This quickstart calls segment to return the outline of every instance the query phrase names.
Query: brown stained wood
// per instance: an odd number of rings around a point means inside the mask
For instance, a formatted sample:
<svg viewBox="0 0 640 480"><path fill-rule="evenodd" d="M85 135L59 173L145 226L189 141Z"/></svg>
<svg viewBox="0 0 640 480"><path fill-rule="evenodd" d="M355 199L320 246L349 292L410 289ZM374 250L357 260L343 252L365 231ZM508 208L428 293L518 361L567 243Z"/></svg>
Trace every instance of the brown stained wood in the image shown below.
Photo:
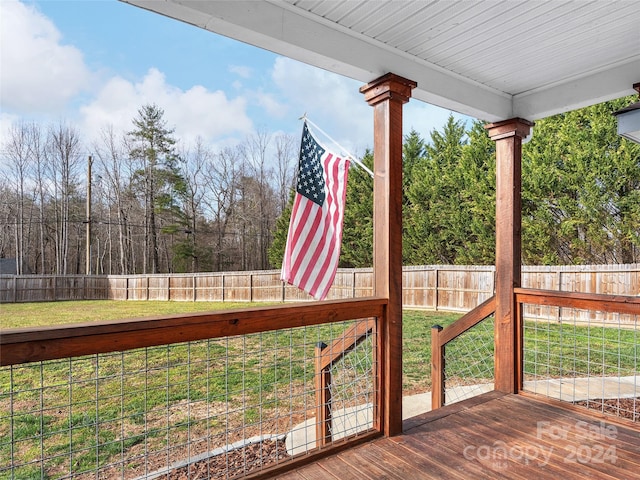
<svg viewBox="0 0 640 480"><path fill-rule="evenodd" d="M375 319L369 319L365 321L360 321L350 327L338 338L333 341L331 345L324 349L320 354L320 360L319 367L323 370L342 358L363 340L366 338L369 333L373 331L376 322Z"/></svg>
<svg viewBox="0 0 640 480"><path fill-rule="evenodd" d="M303 475L296 471L292 471L278 476L279 480L306 480L308 477L303 476ZM320 468L322 467L317 467ZM319 477L314 477L317 478Z"/></svg>
<svg viewBox="0 0 640 480"><path fill-rule="evenodd" d="M409 430L416 428L428 428L427 424L433 423L435 421L464 411L495 399L507 395L503 392L494 390L483 394L478 395L464 401L444 406L439 409L430 411L404 421L403 425L405 433L410 433Z"/></svg>
<svg viewBox="0 0 640 480"><path fill-rule="evenodd" d="M382 392L383 428L386 435L400 434L402 430L402 227L402 105L409 101L412 89L417 86L416 82L389 73L363 86L360 90L369 105L374 108L374 250L374 295L389 299L384 326L384 359L381 363L384 369L382 380L384 386Z"/></svg>
<svg viewBox="0 0 640 480"><path fill-rule="evenodd" d="M492 296L469 312L461 317L453 323L444 328L440 335L440 342L442 346L454 339L486 318L494 314L495 312L495 296Z"/></svg>
<svg viewBox="0 0 640 480"><path fill-rule="evenodd" d="M347 466L361 477L368 477L377 479L382 478L405 480L406 476L403 477L401 470L395 463L391 465L391 468L387 465L383 456L373 456L372 450L376 449L374 445L371 444L360 447L339 454L340 460L344 462Z"/></svg>
<svg viewBox="0 0 640 480"><path fill-rule="evenodd" d="M330 369L322 366L322 351L327 349L325 344L316 345L315 354L316 354L315 375L316 420L316 447L321 448L328 444L331 440L331 374Z"/></svg>
<svg viewBox="0 0 640 480"><path fill-rule="evenodd" d="M433 436L425 436L413 435L401 437L401 446L408 450L402 454L406 458L411 458L411 463L418 465L420 469L431 474L429 478L466 479L482 479L486 480L507 479L512 479L499 473L485 470L482 465L475 462L469 461L459 454L466 446L458 435L452 432L438 432L437 442Z"/></svg>
<svg viewBox="0 0 640 480"><path fill-rule="evenodd" d="M636 479L640 470L640 425L629 422L624 424L611 419L605 425L615 425L616 431L603 430L602 420L590 411L556 401L541 400L530 395L505 394L501 392L491 392L419 416L421 421L407 420L405 432L392 438L379 438L356 448L341 451L338 455L315 462L328 473L344 473L340 478L439 479L517 479L521 480L592 479L604 480L623 479ZM597 458L600 448L611 448L616 453L611 458ZM571 453L582 451L583 461L576 461ZM296 471L304 476L306 466Z"/></svg>
<svg viewBox="0 0 640 480"><path fill-rule="evenodd" d="M557 435L566 435L566 441L579 446L587 445L590 450L595 451L605 450L610 447L609 438L603 434L595 434L585 426L592 425L601 431L598 422L589 417L578 421L574 415L570 420L559 417L553 417L553 423L545 420L539 424L542 412L528 405L518 407L512 402L505 401L505 406L519 418L519 422L512 422L496 411L486 411L478 410L470 413L463 423L475 422L474 433L486 436L499 429L508 448L516 448L521 450L528 445L534 445L541 454L553 456L548 469L556 471L559 476L565 475L574 470L577 462L565 462L572 457L573 447L559 447L553 437ZM623 478L624 473L640 468L640 464L636 464L624 449L616 454L615 462L587 462L582 465L584 478L590 478L590 473L598 478L606 478L612 480ZM521 474L525 478L530 475L531 465ZM462 427L461 419L456 419L457 425Z"/></svg>
<svg viewBox="0 0 640 480"><path fill-rule="evenodd" d="M551 415L558 424L564 424L575 425L577 421L584 420L603 423L622 427L617 434L616 440L624 444L624 448L635 454L640 458L640 425L636 422L626 419L605 414L595 410L538 395L525 392L521 392L510 401L510 405L516 404L528 409L531 413L540 417Z"/></svg>
<svg viewBox="0 0 640 480"><path fill-rule="evenodd" d="M432 409L437 409L443 406L445 402L445 389L444 362L445 360L443 344L440 337L443 329L441 326L437 325L432 327L431 332L431 370L432 390L431 394L432 400Z"/></svg>
<svg viewBox="0 0 640 480"><path fill-rule="evenodd" d="M319 464L327 473L337 476L341 480L353 480L372 479L376 479L375 473L368 474L357 470L343 460L339 455L335 455L322 460Z"/></svg>
<svg viewBox="0 0 640 480"><path fill-rule="evenodd" d="M584 293L561 292L546 290L539 290L520 288L515 290L517 302L525 304L535 304L547 306L554 306L608 312L640 315L640 298L631 296L594 294Z"/></svg>
<svg viewBox="0 0 640 480"><path fill-rule="evenodd" d="M346 300L215 312L168 316L142 319L6 330L0 336L0 366L123 350L205 339L239 335L371 317L383 317L387 299L370 299Z"/></svg>
<svg viewBox="0 0 640 480"><path fill-rule="evenodd" d="M416 480L429 478L428 472L432 473L438 469L438 465L433 462L424 461L424 470L416 472L415 465L405 462L402 458L402 449L397 448L401 441L399 436L392 439L387 439L374 444L363 446L356 452L346 452L342 454L343 458L349 456L348 462L353 462L354 457L361 457L362 461L366 462L365 465L377 465L381 472L376 478L385 478L403 480L411 478ZM421 459L414 459L415 462Z"/></svg>
<svg viewBox="0 0 640 480"><path fill-rule="evenodd" d="M513 288L521 286L521 161L522 139L527 136L533 123L518 118L486 125L489 136L496 142L496 295L495 330L495 389L509 393L517 391L518 384L516 363L519 356L517 352L516 311L517 307Z"/></svg>

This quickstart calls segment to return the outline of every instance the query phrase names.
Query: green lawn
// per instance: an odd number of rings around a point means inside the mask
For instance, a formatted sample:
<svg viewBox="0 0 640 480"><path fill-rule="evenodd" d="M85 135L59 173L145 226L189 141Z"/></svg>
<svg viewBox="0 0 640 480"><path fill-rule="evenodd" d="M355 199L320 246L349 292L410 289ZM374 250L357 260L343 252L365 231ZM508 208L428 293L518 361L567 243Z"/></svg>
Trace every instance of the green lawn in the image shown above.
<svg viewBox="0 0 640 480"><path fill-rule="evenodd" d="M93 301L77 301L14 303L0 305L0 328L8 328L29 327L110 320L179 314L238 308L246 308L265 304L241 302L178 302L156 301L114 301L97 300Z"/></svg>

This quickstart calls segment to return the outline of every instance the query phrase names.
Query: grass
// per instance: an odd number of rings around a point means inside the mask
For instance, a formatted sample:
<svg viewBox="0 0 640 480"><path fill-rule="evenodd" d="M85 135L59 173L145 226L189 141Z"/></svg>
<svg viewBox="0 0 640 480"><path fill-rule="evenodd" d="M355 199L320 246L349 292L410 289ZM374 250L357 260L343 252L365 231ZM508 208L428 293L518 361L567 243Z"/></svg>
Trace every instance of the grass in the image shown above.
<svg viewBox="0 0 640 480"><path fill-rule="evenodd" d="M190 442L210 450L212 437L226 444L253 431L286 430L313 410L314 347L319 341L330 342L352 323L341 323L142 349L24 365L0 369L0 459L20 459L15 468L0 460L0 478L53 478L73 472L91 472L118 461L126 468L138 468L148 452L167 451ZM525 375L555 377L574 374L632 374L637 370L638 344L636 331L527 321L525 339ZM251 306L245 303L83 301L1 305L0 320L2 328L58 324L163 315ZM461 314L424 311L405 311L403 317L403 390L406 395L430 390L430 337L432 325L448 326ZM489 318L446 346L447 381L474 382L491 381L493 362L493 320ZM344 358L350 362L346 377L369 376L371 344L368 340ZM34 467L41 455L46 457L46 469ZM345 382L344 395L352 395L353 383ZM370 394L370 378L362 398Z"/></svg>
<svg viewBox="0 0 640 480"><path fill-rule="evenodd" d="M0 304L0 328L17 328L67 324L111 320L201 312L224 309L245 308L268 304L262 303L232 302L173 302L151 301L115 301L96 300L92 301L70 301Z"/></svg>

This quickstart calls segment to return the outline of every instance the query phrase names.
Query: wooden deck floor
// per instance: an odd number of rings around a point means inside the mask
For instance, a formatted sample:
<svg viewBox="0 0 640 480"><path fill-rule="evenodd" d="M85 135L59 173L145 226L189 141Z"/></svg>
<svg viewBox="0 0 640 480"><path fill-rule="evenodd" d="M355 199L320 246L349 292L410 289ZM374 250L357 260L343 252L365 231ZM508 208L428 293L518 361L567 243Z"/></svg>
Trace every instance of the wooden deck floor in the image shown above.
<svg viewBox="0 0 640 480"><path fill-rule="evenodd" d="M493 392L404 421L404 434L393 438L380 438L307 465L277 477L286 480L336 479L342 480L381 479L570 479L640 479L640 427L632 423L594 415L587 411L522 395L506 395Z"/></svg>

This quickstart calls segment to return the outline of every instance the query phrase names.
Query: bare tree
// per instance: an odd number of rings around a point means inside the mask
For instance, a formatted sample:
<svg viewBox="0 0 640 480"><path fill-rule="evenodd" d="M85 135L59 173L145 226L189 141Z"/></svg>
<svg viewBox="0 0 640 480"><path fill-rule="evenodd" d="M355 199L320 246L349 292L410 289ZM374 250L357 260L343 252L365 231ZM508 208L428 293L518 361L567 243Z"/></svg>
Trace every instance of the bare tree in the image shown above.
<svg viewBox="0 0 640 480"><path fill-rule="evenodd" d="M202 178L206 189L206 193L203 199L203 206L205 206L213 224L215 238L214 261L214 266L217 271L225 271L225 238L228 232L228 227L236 206L236 191L238 183L238 167L241 156L238 149L226 148L206 162L206 167L203 172Z"/></svg>
<svg viewBox="0 0 640 480"><path fill-rule="evenodd" d="M202 138L198 137L193 148L185 152L182 156L185 160L183 167L182 175L185 180L185 187L186 191L185 199L186 203L184 209L189 225L185 232L188 239L183 249L182 256L185 257L190 256L191 260L191 271L195 272L199 271L199 250L198 246L199 234L199 227L198 220L202 213L202 207L205 195L204 174L213 157L212 153L203 143Z"/></svg>
<svg viewBox="0 0 640 480"><path fill-rule="evenodd" d="M8 166L7 172L13 186L15 201L15 215L11 222L14 226L15 256L17 274L23 274L24 261L26 257L26 250L27 238L25 234L26 215L25 211L26 195L25 190L30 168L30 157L28 135L28 125L24 123L19 123L11 125L8 135L8 140L4 146L7 158Z"/></svg>
<svg viewBox="0 0 640 480"><path fill-rule="evenodd" d="M53 186L54 192L53 198L55 222L55 256L56 260L55 273L64 275L68 273L70 256L70 237L73 232L70 227L72 219L72 204L77 192L78 181L77 172L80 162L80 140L74 128L61 123L50 128L48 136L47 153L47 163L49 167L50 180Z"/></svg>
<svg viewBox="0 0 640 480"><path fill-rule="evenodd" d="M294 136L281 134L275 137L275 158L276 162L275 169L276 183L275 187L279 197L277 216L280 216L287 206L293 186L297 159L297 155Z"/></svg>

